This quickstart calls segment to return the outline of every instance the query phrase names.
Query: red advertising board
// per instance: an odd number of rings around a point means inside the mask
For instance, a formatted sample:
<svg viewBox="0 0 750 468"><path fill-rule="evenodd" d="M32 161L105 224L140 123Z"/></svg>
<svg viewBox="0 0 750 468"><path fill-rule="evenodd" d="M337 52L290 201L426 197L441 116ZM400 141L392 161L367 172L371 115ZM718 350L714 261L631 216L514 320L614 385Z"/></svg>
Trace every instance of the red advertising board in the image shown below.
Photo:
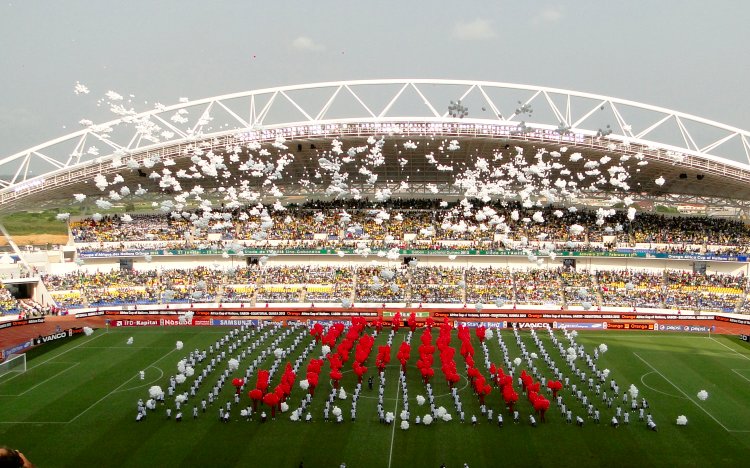
<svg viewBox="0 0 750 468"><path fill-rule="evenodd" d="M158 326L160 325L160 320L156 319L117 319L110 322L111 326L119 327Z"/></svg>
<svg viewBox="0 0 750 468"><path fill-rule="evenodd" d="M612 330L654 330L654 323L628 322L607 322L606 328Z"/></svg>

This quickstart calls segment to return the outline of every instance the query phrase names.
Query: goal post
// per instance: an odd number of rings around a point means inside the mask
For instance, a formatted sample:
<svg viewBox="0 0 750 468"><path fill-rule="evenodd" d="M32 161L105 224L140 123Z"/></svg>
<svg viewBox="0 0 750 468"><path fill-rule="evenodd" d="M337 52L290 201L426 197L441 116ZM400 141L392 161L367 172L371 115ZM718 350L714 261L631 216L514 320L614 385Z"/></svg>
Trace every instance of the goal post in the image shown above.
<svg viewBox="0 0 750 468"><path fill-rule="evenodd" d="M0 378L8 374L15 373L23 373L27 371L26 354L24 353L20 354L12 354L8 356L9 357L0 363Z"/></svg>

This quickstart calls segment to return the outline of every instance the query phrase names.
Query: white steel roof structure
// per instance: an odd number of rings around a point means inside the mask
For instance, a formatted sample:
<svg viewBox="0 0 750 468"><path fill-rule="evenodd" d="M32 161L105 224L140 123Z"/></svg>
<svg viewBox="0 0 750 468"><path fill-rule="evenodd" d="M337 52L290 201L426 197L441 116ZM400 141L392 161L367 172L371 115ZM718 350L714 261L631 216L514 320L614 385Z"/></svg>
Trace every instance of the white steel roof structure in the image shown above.
<svg viewBox="0 0 750 468"><path fill-rule="evenodd" d="M460 80L396 79L331 82L269 88L188 101L139 113L114 103L112 109L120 118L100 124L87 123L86 128L0 159L0 211L10 211L31 200L49 199L50 189L66 197L73 186L81 190L80 182L97 174L125 171L121 165L111 163L126 158L144 159L147 155L178 158L188 147L201 141L222 146L248 140L271 141L278 135L307 142L328 138L360 138L369 134L395 133L416 138L428 134L501 141L505 144L558 143L592 152L642 153L651 164L641 175L639 192L750 201L750 131L676 111L612 97L537 86ZM672 183L656 188L652 180L662 174Z"/></svg>

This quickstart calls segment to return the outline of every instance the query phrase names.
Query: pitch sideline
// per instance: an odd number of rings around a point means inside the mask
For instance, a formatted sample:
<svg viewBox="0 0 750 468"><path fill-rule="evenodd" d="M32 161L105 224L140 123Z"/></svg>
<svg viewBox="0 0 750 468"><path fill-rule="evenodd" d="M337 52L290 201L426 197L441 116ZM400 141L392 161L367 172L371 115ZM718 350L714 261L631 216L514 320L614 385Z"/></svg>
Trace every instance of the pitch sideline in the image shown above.
<svg viewBox="0 0 750 468"><path fill-rule="evenodd" d="M709 339L710 339L722 346L728 349L739 356L747 360L750 360L750 357L742 353L741 353L733 348L717 340L713 337L709 337Z"/></svg>

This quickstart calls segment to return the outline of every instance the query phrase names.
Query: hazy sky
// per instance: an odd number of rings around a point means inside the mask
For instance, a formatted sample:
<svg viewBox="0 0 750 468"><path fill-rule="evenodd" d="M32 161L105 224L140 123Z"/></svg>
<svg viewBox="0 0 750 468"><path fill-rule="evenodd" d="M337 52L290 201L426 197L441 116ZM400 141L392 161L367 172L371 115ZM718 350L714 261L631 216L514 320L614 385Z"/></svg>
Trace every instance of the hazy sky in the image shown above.
<svg viewBox="0 0 750 468"><path fill-rule="evenodd" d="M79 129L78 121L85 118L98 122L114 117L95 103L110 88L124 95L133 94L136 110L150 110L154 101L172 105L181 97L199 98L265 87L322 81L380 78L457 78L541 85L602 94L679 110L750 130L750 26L750 2L743 0L534 1L430 1L388 0L248 1L60 0L3 0L0 13L0 157ZM91 88L91 94L77 97L72 91L77 80Z"/></svg>

